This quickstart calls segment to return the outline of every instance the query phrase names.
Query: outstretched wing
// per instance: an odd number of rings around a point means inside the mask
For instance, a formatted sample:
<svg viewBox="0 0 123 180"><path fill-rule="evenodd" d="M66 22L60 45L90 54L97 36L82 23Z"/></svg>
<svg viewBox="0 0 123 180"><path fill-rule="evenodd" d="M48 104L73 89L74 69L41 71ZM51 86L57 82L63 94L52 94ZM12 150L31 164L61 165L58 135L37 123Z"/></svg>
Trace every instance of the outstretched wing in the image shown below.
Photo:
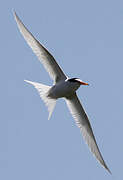
<svg viewBox="0 0 123 180"><path fill-rule="evenodd" d="M81 129L82 134L92 153L96 156L97 160L101 163L104 168L105 168L111 173L103 159L103 158L100 152L95 139L90 123L86 114L76 94L74 94L74 95L68 98L65 98L66 102L71 113L76 122L77 126Z"/></svg>
<svg viewBox="0 0 123 180"><path fill-rule="evenodd" d="M61 80L65 80L67 78L65 74L63 72L60 67L57 63L52 55L48 52L46 48L45 48L40 44L38 40L35 39L35 38L28 30L24 25L19 18L16 13L14 13L15 19L17 23L19 29L23 36L27 42L28 44L36 55L40 61L44 66L47 71L52 79L53 79L54 83L55 83Z"/></svg>

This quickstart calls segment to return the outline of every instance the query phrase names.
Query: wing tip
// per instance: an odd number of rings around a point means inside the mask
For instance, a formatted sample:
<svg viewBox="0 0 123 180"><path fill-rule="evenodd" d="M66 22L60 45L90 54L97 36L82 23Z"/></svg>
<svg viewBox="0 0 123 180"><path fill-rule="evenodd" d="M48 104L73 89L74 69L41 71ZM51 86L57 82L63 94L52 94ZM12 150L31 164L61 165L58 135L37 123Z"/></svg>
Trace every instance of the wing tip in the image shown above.
<svg viewBox="0 0 123 180"><path fill-rule="evenodd" d="M15 20L16 20L18 16L17 15L15 10L14 9L12 10Z"/></svg>
<svg viewBox="0 0 123 180"><path fill-rule="evenodd" d="M112 176L112 173L108 167L107 167L105 163L104 167Z"/></svg>

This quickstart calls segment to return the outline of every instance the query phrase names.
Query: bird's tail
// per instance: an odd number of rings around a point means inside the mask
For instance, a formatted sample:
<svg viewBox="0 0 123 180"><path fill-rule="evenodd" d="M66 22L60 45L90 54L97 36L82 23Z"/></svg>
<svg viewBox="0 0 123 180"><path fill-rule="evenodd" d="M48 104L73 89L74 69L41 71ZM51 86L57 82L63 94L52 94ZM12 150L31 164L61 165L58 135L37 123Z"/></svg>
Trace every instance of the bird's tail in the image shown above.
<svg viewBox="0 0 123 180"><path fill-rule="evenodd" d="M48 120L49 120L51 116L54 109L56 103L56 99L49 98L47 95L48 95L48 91L50 90L51 86L49 86L35 82L27 81L29 80L23 80L26 82L33 85L37 90L38 91L40 96L48 108L49 116L48 115Z"/></svg>

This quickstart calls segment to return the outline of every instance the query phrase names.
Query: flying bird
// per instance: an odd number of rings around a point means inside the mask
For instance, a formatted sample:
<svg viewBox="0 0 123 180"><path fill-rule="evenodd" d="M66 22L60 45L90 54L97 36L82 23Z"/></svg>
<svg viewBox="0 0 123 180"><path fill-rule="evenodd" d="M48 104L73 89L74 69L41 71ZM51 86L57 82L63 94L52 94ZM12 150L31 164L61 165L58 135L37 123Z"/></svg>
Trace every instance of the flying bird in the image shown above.
<svg viewBox="0 0 123 180"><path fill-rule="evenodd" d="M39 83L26 80L24 80L28 83L33 85L38 91L40 96L46 105L48 109L49 113L49 115L48 119L50 119L56 103L57 98L64 98L69 109L77 125L80 129L84 138L85 141L88 145L91 151L104 168L110 173L112 173L111 172L104 161L97 144L94 136L93 131L88 118L84 110L76 93L77 89L82 85L88 85L90 84L84 82L78 78L68 78L57 63L53 56L51 55L45 47L41 45L39 41L32 35L19 18L15 12L14 16L20 31L26 41L38 58L40 62L41 62L53 81L54 81L53 86L49 86Z"/></svg>

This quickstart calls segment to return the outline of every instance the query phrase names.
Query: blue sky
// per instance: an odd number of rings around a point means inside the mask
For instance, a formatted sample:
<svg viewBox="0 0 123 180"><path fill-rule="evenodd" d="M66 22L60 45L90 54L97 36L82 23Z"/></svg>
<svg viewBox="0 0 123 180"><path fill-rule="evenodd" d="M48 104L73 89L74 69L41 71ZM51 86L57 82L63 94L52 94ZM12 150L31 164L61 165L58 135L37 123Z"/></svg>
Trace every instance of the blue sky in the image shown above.
<svg viewBox="0 0 123 180"><path fill-rule="evenodd" d="M77 1L65 0L60 1L56 0L41 0L33 1L26 0L17 1L13 0L9 1L4 0L1 4L0 11L0 40L1 44L0 65L1 69L0 74L1 89L0 98L1 113L0 128L0 179L5 180L21 180L34 179L47 180L51 179L56 180L69 179L74 180L87 179L98 179L102 180L123 179L122 163L123 147L122 137L123 139L123 40L123 1L105 0L102 1L96 0ZM101 166L91 154L72 118L64 101L60 99L57 104L50 121L48 121L48 114L47 110L35 89L31 86L25 83L24 79L40 82L49 85L53 84L50 77L26 43L18 30L16 23L13 17L12 10L15 10L23 22L38 40L51 52L66 74L72 77L77 77L90 84L90 87L81 87L78 91L78 95L88 115L101 152L108 166L114 175L112 176L104 169Z"/></svg>

